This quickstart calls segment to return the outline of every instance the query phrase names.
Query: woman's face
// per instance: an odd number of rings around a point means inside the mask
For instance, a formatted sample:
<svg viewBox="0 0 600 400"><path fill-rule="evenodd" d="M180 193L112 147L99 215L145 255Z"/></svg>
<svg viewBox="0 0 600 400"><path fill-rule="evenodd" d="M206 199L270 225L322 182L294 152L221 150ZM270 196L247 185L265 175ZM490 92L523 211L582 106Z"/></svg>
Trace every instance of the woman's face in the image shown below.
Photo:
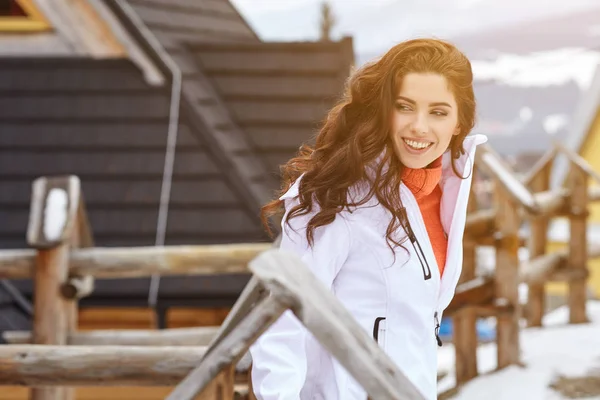
<svg viewBox="0 0 600 400"><path fill-rule="evenodd" d="M433 73L409 73L403 79L400 90L397 94L392 115L392 126L391 133L395 154L405 166L416 169L425 167L442 155L448 148L452 137L460 132L458 125L458 109L453 93L449 90L446 79L441 75Z"/></svg>

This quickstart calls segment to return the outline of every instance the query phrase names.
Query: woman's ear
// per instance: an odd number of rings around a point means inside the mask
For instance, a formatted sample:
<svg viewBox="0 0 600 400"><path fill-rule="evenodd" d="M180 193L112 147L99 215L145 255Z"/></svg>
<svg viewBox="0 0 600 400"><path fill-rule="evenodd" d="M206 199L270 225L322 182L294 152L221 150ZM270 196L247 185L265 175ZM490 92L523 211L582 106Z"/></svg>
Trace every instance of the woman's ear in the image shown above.
<svg viewBox="0 0 600 400"><path fill-rule="evenodd" d="M461 129L459 125L457 125L453 134L455 136L460 134L461 133Z"/></svg>

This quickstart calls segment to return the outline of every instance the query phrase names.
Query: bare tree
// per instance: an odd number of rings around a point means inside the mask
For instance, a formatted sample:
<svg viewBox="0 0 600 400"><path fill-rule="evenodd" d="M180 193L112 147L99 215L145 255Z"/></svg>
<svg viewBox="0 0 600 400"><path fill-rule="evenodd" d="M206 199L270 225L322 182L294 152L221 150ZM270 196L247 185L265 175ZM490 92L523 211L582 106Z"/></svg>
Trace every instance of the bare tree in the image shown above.
<svg viewBox="0 0 600 400"><path fill-rule="evenodd" d="M336 21L332 9L331 5L327 1L323 1L321 5L320 26L320 41L331 41L331 31Z"/></svg>

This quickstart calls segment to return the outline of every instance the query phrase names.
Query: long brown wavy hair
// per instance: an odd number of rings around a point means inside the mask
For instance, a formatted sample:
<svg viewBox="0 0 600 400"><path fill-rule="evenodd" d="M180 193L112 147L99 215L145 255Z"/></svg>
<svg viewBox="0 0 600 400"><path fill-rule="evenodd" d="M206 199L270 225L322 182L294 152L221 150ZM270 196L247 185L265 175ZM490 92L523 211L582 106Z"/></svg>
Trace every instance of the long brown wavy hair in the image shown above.
<svg viewBox="0 0 600 400"><path fill-rule="evenodd" d="M288 212L285 224L293 217L311 213L317 201L316 212L305 227L308 244L313 245L315 228L332 223L336 214L345 209L362 205L374 195L380 204L391 212L392 218L386 232L388 246L392 249L391 243L402 245L392 237L400 225L400 187L403 165L393 151L390 132L394 101L404 77L409 73L436 73L445 77L458 105L458 123L460 131L450 142L453 171L460 177L454 162L464 152L463 141L475 124L475 100L472 84L473 78L471 65L466 56L450 43L435 39L416 39L397 44L379 59L354 71L347 80L342 98L328 113L316 137L314 148L304 144L296 156L281 167L282 187L276 198L262 207L261 214L262 223L272 238L273 233L269 225L269 218L283 213L283 201L278 200L303 173L299 188L299 203ZM350 200L348 194L351 187L361 181L369 182L369 190L365 197L355 202ZM375 169L375 178L369 177L365 167L377 159L383 153L383 157Z"/></svg>

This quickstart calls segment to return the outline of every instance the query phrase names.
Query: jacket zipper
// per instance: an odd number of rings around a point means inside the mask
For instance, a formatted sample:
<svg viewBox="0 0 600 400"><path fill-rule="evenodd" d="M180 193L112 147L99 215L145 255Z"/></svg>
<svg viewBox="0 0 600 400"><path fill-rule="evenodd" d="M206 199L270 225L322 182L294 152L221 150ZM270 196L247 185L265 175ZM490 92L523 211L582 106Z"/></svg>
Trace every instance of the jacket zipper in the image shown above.
<svg viewBox="0 0 600 400"><path fill-rule="evenodd" d="M423 250L414 233L410 225L405 207L400 208L401 220L401 224L406 232L419 259L422 269L424 277L424 280L428 280L432 278L432 275L430 267L424 254Z"/></svg>
<svg viewBox="0 0 600 400"><path fill-rule="evenodd" d="M442 343L441 339L439 335L440 323L438 317L438 312L436 311L434 315L435 325L435 336L437 343L439 347L442 347Z"/></svg>

